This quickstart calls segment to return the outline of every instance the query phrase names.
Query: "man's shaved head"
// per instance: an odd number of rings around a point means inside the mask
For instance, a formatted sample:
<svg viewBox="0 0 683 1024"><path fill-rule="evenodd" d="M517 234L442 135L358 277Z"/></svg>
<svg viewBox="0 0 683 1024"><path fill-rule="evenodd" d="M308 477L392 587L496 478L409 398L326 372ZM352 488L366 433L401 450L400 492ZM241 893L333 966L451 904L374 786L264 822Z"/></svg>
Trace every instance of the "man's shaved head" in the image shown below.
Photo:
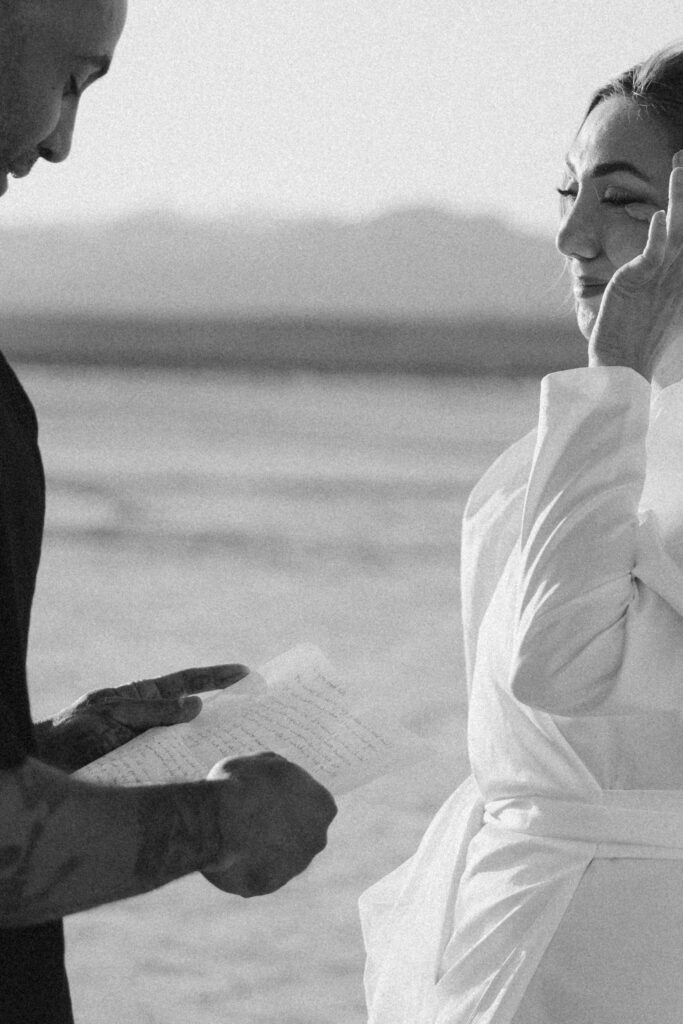
<svg viewBox="0 0 683 1024"><path fill-rule="evenodd" d="M68 157L80 98L85 89L107 71L125 21L127 0L0 0L0 196L6 191L8 173L22 178L40 157L55 163Z"/></svg>

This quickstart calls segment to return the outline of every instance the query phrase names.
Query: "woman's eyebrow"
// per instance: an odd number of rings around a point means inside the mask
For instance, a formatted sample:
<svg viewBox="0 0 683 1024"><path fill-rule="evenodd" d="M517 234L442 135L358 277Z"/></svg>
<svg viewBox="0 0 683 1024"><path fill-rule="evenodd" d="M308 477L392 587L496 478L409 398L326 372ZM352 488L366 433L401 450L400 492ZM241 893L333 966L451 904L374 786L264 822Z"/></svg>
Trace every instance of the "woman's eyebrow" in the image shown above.
<svg viewBox="0 0 683 1024"><path fill-rule="evenodd" d="M599 163L588 169L587 177L591 177L600 178L616 172L626 172L651 185L652 183L651 179L635 165L627 161L611 161ZM569 160L566 160L566 167L572 175L576 176L575 169Z"/></svg>

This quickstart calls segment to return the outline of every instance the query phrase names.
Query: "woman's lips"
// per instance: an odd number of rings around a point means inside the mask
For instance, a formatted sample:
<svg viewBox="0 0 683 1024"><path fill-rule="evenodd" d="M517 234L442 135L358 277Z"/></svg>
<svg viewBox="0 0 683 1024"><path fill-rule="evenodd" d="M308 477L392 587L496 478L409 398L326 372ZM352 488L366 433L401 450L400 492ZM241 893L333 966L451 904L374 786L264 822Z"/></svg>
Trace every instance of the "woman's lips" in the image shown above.
<svg viewBox="0 0 683 1024"><path fill-rule="evenodd" d="M609 282L591 278L575 278L574 285L574 292L577 298L589 298L602 294L607 286Z"/></svg>

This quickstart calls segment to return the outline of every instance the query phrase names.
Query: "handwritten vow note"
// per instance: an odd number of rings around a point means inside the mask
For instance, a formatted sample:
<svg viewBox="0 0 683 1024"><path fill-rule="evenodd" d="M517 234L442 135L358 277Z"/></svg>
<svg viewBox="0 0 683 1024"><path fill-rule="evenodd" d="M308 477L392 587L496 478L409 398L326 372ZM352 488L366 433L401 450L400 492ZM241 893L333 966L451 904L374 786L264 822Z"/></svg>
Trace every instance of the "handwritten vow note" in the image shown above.
<svg viewBox="0 0 683 1024"><path fill-rule="evenodd" d="M240 696L228 690L206 699L201 714L193 722L171 727L152 729L74 774L89 781L130 785L203 779L213 765L222 758L247 755L270 749L301 766L335 794L342 794L398 768L430 756L431 747L386 713L357 706L352 693L322 654L314 646L302 645L271 661L239 685Z"/></svg>

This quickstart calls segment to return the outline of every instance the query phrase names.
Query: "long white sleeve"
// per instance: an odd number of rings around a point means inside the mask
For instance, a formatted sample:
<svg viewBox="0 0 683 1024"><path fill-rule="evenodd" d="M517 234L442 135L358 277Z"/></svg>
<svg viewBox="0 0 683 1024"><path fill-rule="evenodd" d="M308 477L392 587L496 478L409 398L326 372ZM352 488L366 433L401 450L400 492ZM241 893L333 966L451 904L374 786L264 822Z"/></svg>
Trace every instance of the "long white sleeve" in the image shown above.
<svg viewBox="0 0 683 1024"><path fill-rule="evenodd" d="M627 613L635 592L633 573L638 551L638 508L646 473L646 444L651 392L645 379L627 368L593 368L555 373L543 379L537 441L525 497L514 581L518 592L509 686L515 698L532 707L559 715L591 714L606 699L615 683L623 659Z"/></svg>

